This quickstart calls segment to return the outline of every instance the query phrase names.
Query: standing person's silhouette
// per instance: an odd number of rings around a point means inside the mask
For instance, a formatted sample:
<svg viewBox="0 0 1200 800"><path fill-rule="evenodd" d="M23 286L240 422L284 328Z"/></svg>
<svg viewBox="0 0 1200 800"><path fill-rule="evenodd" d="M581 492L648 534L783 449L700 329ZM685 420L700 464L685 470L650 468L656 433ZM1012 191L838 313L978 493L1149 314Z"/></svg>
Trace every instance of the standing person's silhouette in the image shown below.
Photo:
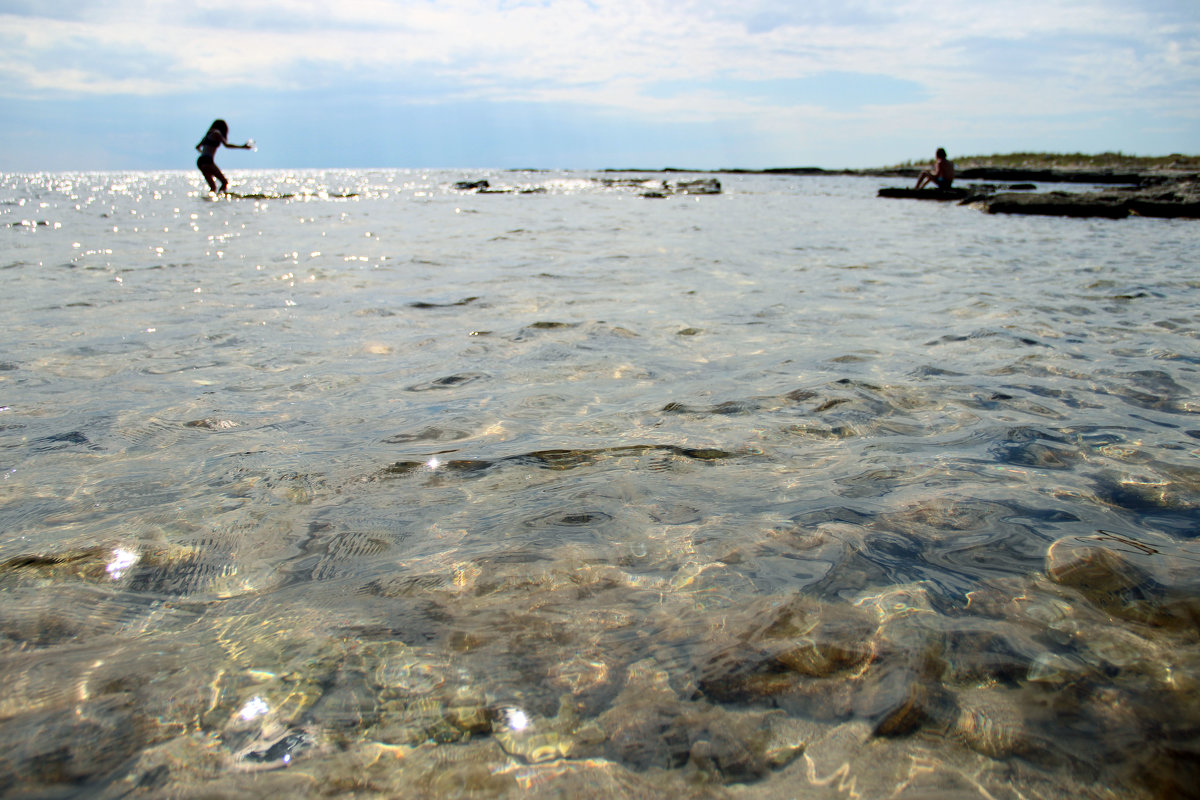
<svg viewBox="0 0 1200 800"><path fill-rule="evenodd" d="M223 145L228 148L243 149L251 149L253 145L252 140L241 145L231 144L227 141L228 131L228 125L223 119L217 119L212 124L207 132L196 148L201 154L197 160L197 166L205 177L211 191L217 193L222 193L226 191L228 184L227 179L216 165L214 159L216 151ZM218 189L217 180L221 183Z"/></svg>

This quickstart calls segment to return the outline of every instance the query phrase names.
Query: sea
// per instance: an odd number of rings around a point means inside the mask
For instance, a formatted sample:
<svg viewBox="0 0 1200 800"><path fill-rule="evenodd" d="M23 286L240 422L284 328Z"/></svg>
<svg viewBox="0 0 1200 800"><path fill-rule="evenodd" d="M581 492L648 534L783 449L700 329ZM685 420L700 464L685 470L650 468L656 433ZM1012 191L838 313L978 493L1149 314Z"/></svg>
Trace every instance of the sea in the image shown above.
<svg viewBox="0 0 1200 800"><path fill-rule="evenodd" d="M1155 798L1200 796L1200 223L992 215L966 205L876 197L893 179L835 175L383 169L230 172L236 197L210 198L197 171L0 174L0 794L6 797L703 798Z"/></svg>

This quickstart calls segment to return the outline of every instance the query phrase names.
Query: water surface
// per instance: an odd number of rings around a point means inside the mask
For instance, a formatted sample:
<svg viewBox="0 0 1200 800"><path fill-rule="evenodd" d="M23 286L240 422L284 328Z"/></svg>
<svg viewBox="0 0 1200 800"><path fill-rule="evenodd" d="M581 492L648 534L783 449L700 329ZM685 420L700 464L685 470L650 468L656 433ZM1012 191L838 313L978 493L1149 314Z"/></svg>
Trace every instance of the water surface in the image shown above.
<svg viewBox="0 0 1200 800"><path fill-rule="evenodd" d="M18 795L136 797L285 792L295 796L902 797L1151 797L1194 792L1199 722L1198 357L1200 226L1188 221L995 217L961 206L876 199L876 179L724 175L722 195L643 198L663 176L395 171L234 173L242 199L208 201L192 173L4 175L0 181L4 335L0 364L0 781ZM484 177L511 194L471 194L452 184Z"/></svg>

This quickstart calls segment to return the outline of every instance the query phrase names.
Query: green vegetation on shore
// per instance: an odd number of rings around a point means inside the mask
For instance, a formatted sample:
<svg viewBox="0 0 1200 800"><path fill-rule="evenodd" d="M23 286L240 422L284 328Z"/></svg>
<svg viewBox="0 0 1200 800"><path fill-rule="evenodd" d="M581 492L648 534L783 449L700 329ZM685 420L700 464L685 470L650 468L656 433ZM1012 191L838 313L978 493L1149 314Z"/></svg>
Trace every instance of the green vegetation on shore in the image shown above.
<svg viewBox="0 0 1200 800"><path fill-rule="evenodd" d="M979 167L1027 168L1038 169L1112 169L1125 170L1178 169L1193 170L1200 169L1200 156L1175 154L1160 156L1141 156L1127 155L1120 152L1108 152L1097 154L1071 153L1040 153L1019 152L1006 154L958 156L950 156L959 169ZM906 161L895 168L910 168L927 166L931 158Z"/></svg>

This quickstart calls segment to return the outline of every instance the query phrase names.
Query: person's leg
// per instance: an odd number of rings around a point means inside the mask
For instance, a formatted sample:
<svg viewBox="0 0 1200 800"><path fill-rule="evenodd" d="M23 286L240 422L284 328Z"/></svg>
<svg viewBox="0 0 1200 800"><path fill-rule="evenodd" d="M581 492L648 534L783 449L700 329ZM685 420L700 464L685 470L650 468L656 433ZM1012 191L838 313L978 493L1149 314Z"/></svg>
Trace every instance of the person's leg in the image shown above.
<svg viewBox="0 0 1200 800"><path fill-rule="evenodd" d="M198 160L197 165L204 177L211 191L215 193L220 191L224 191L227 181L214 162L211 158L202 157ZM220 188L218 188L217 181L220 180Z"/></svg>
<svg viewBox="0 0 1200 800"><path fill-rule="evenodd" d="M206 157L202 156L197 160L197 166L204 177L211 191L216 192L216 183L212 174L214 167L211 160Z"/></svg>
<svg viewBox="0 0 1200 800"><path fill-rule="evenodd" d="M922 171L919 176L915 189L921 189L931 181L933 177L929 171Z"/></svg>

